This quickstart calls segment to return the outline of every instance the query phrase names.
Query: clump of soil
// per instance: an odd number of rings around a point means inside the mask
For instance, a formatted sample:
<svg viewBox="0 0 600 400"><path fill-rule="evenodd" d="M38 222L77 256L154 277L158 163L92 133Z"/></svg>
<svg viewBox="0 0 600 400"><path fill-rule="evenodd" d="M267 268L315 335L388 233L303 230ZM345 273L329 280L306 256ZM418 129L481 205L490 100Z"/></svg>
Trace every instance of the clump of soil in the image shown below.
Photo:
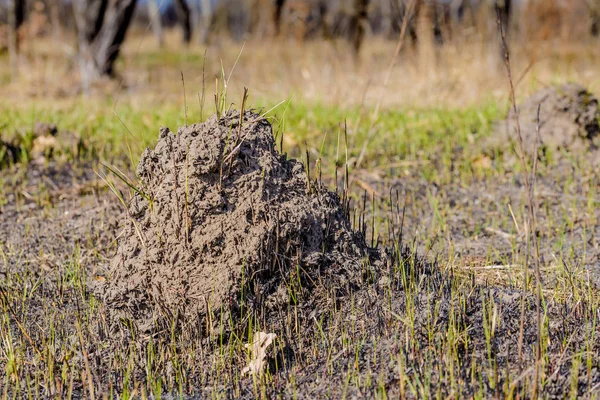
<svg viewBox="0 0 600 400"><path fill-rule="evenodd" d="M541 141L543 146L554 149L582 150L597 149L600 144L600 110L597 98L580 85L574 84L567 84L557 87L547 87L535 93L518 106L519 119L521 134L526 149L531 149L536 140L537 113L540 106L539 124ZM493 140L495 144L507 143L516 139L516 117L514 111L511 111L507 120L498 123L496 127Z"/></svg>
<svg viewBox="0 0 600 400"><path fill-rule="evenodd" d="M302 164L276 152L271 124L253 112L244 113L241 127L239 112L231 112L221 118L212 117L207 122L180 128L177 135L163 127L156 147L145 151L137 168L140 187L128 207L129 222L118 242L118 251L111 264L109 281L101 290L105 305L113 317L132 319L142 331L151 330L163 321L183 320L188 323L203 315L246 308L275 309L289 303L291 289L301 270L303 291L325 286L344 295L360 284L368 257L368 249L362 237L354 232L337 196L310 182Z"/></svg>
<svg viewBox="0 0 600 400"><path fill-rule="evenodd" d="M87 150L87 146L84 140L77 135L71 132L58 129L57 125L37 121L32 129L24 129L19 131L16 136L10 138L0 137L0 168L25 161L33 161L34 163L41 164L48 160L64 158L70 161L80 156Z"/></svg>

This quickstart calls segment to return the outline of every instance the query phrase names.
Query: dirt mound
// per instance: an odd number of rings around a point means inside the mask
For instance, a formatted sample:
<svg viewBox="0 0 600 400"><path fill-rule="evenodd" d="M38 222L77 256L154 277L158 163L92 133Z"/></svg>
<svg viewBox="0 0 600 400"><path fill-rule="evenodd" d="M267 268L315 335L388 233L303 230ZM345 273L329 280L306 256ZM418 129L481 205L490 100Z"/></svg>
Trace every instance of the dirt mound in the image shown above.
<svg viewBox="0 0 600 400"><path fill-rule="evenodd" d="M521 134L526 148L531 149L536 139L537 111L540 106L540 134L542 145L554 149L585 150L598 148L600 140L600 109L598 103L598 99L584 88L576 84L566 84L561 86L544 88L531 96L518 106ZM515 113L511 111L507 120L498 123L496 127L492 141L496 145L513 141L515 137L516 127Z"/></svg>
<svg viewBox="0 0 600 400"><path fill-rule="evenodd" d="M176 135L163 127L155 149L145 151L136 170L141 186L128 207L129 223L118 242L118 251L111 264L111 276L100 292L111 315L131 319L143 330L151 330L163 321L182 320L188 323L203 315L239 309L243 307L272 309L288 303L294 282L301 270L303 291L322 285L347 293L361 281L368 250L361 236L354 232L337 196L310 182L302 164L294 160L288 160L276 151L271 125L254 112L245 112L241 128L239 112L231 112L219 119L214 116L205 123L180 128Z"/></svg>
<svg viewBox="0 0 600 400"><path fill-rule="evenodd" d="M78 135L69 131L59 130L57 125L38 121L34 125L32 130L30 126L19 130L9 137L8 132L0 132L0 169L21 162L33 162L39 164L43 164L49 160L72 161L78 158L88 151L87 143Z"/></svg>

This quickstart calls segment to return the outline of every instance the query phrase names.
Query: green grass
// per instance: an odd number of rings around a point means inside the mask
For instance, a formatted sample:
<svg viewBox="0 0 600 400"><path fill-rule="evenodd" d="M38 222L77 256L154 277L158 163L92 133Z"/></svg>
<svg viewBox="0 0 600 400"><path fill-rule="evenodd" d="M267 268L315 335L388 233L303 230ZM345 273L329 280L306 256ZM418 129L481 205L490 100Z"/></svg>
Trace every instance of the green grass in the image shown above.
<svg viewBox="0 0 600 400"><path fill-rule="evenodd" d="M0 126L3 132L3 139L8 140L29 135L33 130L36 121L56 124L59 130L64 130L74 132L81 136L97 156L103 159L129 158L129 147L137 160L145 147L153 144L158 136L158 127L163 126L175 127L183 123L183 113L172 105L166 105L159 109L151 112L129 105L118 105L114 110L114 102L109 100L102 102L86 101L82 98L80 102L68 102L64 104L54 105L46 103L35 103L31 105L22 105L2 104L3 113L0 119ZM81 106L85 102L85 107Z"/></svg>
<svg viewBox="0 0 600 400"><path fill-rule="evenodd" d="M470 148L475 141L490 134L493 121L502 115L501 106L492 102L476 108L460 109L410 109L384 110L374 122L371 109L347 108L292 100L284 103L260 100L251 104L257 109L265 111L275 108L269 113L278 141L284 131L283 150L294 157L302 159L307 147L322 158L324 175L331 174L337 154L344 154L344 123L347 128L349 159L354 161L363 153L360 166L364 168L381 167L399 162L425 161L421 174L428 181L444 182L451 178L448 174L456 152ZM56 104L41 102L26 104L1 103L0 128L4 141L27 136L32 132L36 122L56 123L58 129L75 132L83 138L95 157L108 161L124 160L136 163L144 148L155 144L160 126L168 127L173 131L184 124L185 117L182 105L170 103L154 104L141 101L128 102L123 100L90 101L82 97L79 101L67 101ZM196 122L201 118L198 103L191 100L188 106L188 123ZM470 157L459 161L458 170L467 173L472 172L473 152L469 152ZM214 112L214 105L206 100L204 118ZM445 168L437 171L428 167L430 159ZM340 139L342 148L337 147Z"/></svg>

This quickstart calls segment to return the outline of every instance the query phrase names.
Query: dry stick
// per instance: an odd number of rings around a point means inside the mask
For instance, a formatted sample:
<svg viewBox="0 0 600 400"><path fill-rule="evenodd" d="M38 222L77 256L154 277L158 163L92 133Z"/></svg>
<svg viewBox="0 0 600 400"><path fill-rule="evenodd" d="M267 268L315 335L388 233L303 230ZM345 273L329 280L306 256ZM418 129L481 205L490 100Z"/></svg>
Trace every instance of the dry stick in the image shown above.
<svg viewBox="0 0 600 400"><path fill-rule="evenodd" d="M516 129L517 137L520 149L517 153L526 172L526 162L523 155L523 143L520 127L520 125L516 103L514 87L510 65L510 57L506 40L500 17L500 10L496 8L498 27L504 52L504 60L507 71L510 89L510 99L516 122ZM522 366L522 350L524 330L525 310L525 295L527 288L528 272L527 268L528 264L529 248L529 224L525 222L524 227L526 238L526 250L525 261L523 271L524 286L521 301L521 307L520 324L518 344L518 358L519 370ZM524 176L526 187L529 187L529 178L527 172Z"/></svg>
<svg viewBox="0 0 600 400"><path fill-rule="evenodd" d="M236 152L240 149L244 139L241 137L242 133L243 117L245 112L245 108L248 95L248 88L244 87L244 90L239 119L239 126L236 140L233 146L233 148L227 156L223 159L223 163L227 162L229 159L228 174L231 174L231 170L233 163L233 158ZM253 123L251 120L249 124Z"/></svg>
<svg viewBox="0 0 600 400"><path fill-rule="evenodd" d="M243 118L245 110L246 101L248 96L248 88L244 87L243 97L241 105L240 117L239 122L238 136L237 140L239 141L241 137L242 130Z"/></svg>
<svg viewBox="0 0 600 400"><path fill-rule="evenodd" d="M90 399L95 399L93 377L91 371L88 354L86 350L81 327L79 320L79 315L76 320L76 326L81 348L84 361L85 368L88 384L89 395Z"/></svg>
<svg viewBox="0 0 600 400"><path fill-rule="evenodd" d="M535 201L535 188L539 146L541 142L540 129L540 105L538 105L536 120L536 136L532 158L533 167L531 173L529 193L529 218L531 225L532 240L535 251L534 264L535 262L536 286L536 308L537 330L535 382L533 399L537 397L537 387L540 375L541 347L542 328L541 313L542 290L541 287L541 272L539 246L537 234Z"/></svg>
<svg viewBox="0 0 600 400"><path fill-rule="evenodd" d="M215 76L215 92L214 96L215 102L215 106L217 118L217 120L220 119L219 108L219 80L218 76Z"/></svg>
<svg viewBox="0 0 600 400"><path fill-rule="evenodd" d="M378 97L375 109L372 116L371 123L367 137L363 144L355 165L355 169L358 169L362 161L365 156L368 144L376 131L374 126L378 119L379 112L383 95L383 92L388 85L399 54L403 46L408 24L409 17L415 4L415 0L410 0L404 15L399 37L392 59L386 73L386 75Z"/></svg>
<svg viewBox="0 0 600 400"><path fill-rule="evenodd" d="M394 54L387 71L385 76L384 83L377 101L375 109L373 115L373 120L377 120L379 111L381 104L382 93L389 83L393 69L396 63L397 58L403 46L406 32L408 26L408 22L410 14L412 10L415 5L415 0L410 0L407 7L404 15L399 38L397 45L395 49Z"/></svg>
<svg viewBox="0 0 600 400"><path fill-rule="evenodd" d="M203 115L203 111L205 100L205 66L207 51L209 49L205 49L204 56L203 55L202 74L202 96L198 95L200 104L200 110L201 116L200 121L204 121Z"/></svg>
<svg viewBox="0 0 600 400"><path fill-rule="evenodd" d="M528 206L529 210L527 223L524 225L526 236L526 251L524 269L524 288L521 303L521 307L520 326L518 344L518 358L519 368L522 369L522 352L524 331L525 315L525 296L527 289L529 256L530 250L530 240L533 240L536 251L535 264L537 285L538 289L536 298L537 324L536 362L533 392L533 398L537 397L537 388L539 377L539 363L541 355L541 317L540 312L541 290L541 277L539 261L539 251L535 229L535 211L534 188L532 184L536 173L537 163L537 156L539 137L539 107L538 110L538 118L536 128L536 141L533 154L534 160L533 167L531 171L531 179L528 173L528 168L525 156L524 143L520 126L518 109L517 109L514 85L512 76L509 51L504 30L501 21L499 8L496 6L497 21L504 53L504 59L510 87L510 98L515 118L518 148L518 155L521 162L524 173L525 187L528 194Z"/></svg>
<svg viewBox="0 0 600 400"><path fill-rule="evenodd" d="M184 108L184 121L186 127L187 125L187 101L186 96L185 85L184 76L182 71L180 71L181 75L182 84L183 90Z"/></svg>
<svg viewBox="0 0 600 400"><path fill-rule="evenodd" d="M42 354L35 344L32 339L23 326L17 316L14 310L10 304L7 296L2 288L0 286L0 294L2 298L2 302L5 304L16 323L20 330L24 336L41 359L43 360L44 358Z"/></svg>
<svg viewBox="0 0 600 400"><path fill-rule="evenodd" d="M226 88L229 84L231 78L239 60L244 50L245 46L246 43L244 42L233 65L229 75L226 80L225 86Z"/></svg>

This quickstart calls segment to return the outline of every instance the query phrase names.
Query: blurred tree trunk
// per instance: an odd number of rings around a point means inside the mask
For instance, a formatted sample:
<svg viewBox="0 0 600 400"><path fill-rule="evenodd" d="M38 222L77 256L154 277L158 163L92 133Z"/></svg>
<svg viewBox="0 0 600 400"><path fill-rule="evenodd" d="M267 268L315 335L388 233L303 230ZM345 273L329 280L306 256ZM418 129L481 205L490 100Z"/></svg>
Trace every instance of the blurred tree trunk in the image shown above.
<svg viewBox="0 0 600 400"><path fill-rule="evenodd" d="M150 20L151 28L159 46L159 47L163 47L164 43L164 39L162 27L162 23L160 11L156 0L147 0L148 13Z"/></svg>
<svg viewBox="0 0 600 400"><path fill-rule="evenodd" d="M81 60L81 70L84 87L88 88L91 81L101 76L114 76L114 63L118 56L132 18L136 3L136 0L79 0L73 2L74 12L78 29L79 49Z"/></svg>
<svg viewBox="0 0 600 400"><path fill-rule="evenodd" d="M25 15L25 0L9 0L8 5L8 16L9 28L11 40L11 46L14 47L15 54L18 53L20 44L20 29L24 21Z"/></svg>
<svg viewBox="0 0 600 400"><path fill-rule="evenodd" d="M322 0L318 2L319 16L319 23L321 30L322 37L328 40L332 39L332 33L330 27L330 20L329 22L330 15L329 10L330 12L330 6L327 0Z"/></svg>
<svg viewBox="0 0 600 400"><path fill-rule="evenodd" d="M275 32L275 36L279 36L279 35L281 31L281 20L283 9L285 5L286 0L276 0L273 15L273 21Z"/></svg>
<svg viewBox="0 0 600 400"><path fill-rule="evenodd" d="M25 13L25 0L9 0L8 5L8 14L9 36L9 51L10 63L13 76L16 76L18 71L18 56L20 45L20 29L24 21Z"/></svg>
<svg viewBox="0 0 600 400"><path fill-rule="evenodd" d="M87 44L91 44L99 33L103 25L107 7L108 7L108 0L79 0L73 2L74 11L79 35L84 39Z"/></svg>
<svg viewBox="0 0 600 400"><path fill-rule="evenodd" d="M211 0L201 0L201 30L200 35L201 43L208 44L209 40L211 25L213 11L212 8Z"/></svg>
<svg viewBox="0 0 600 400"><path fill-rule="evenodd" d="M192 34L191 16L191 12L190 8L185 0L174 0L175 9L179 20L182 25L183 31L183 40L185 44L189 44L191 42Z"/></svg>
<svg viewBox="0 0 600 400"><path fill-rule="evenodd" d="M354 30L352 39L352 43L355 55L358 56L360 52L364 38L368 22L368 10L369 0L355 0L354 7L354 11L353 22Z"/></svg>
<svg viewBox="0 0 600 400"><path fill-rule="evenodd" d="M397 38L397 35L401 32L404 21L406 18L406 35L410 37L412 49L416 49L418 38L417 31L419 27L421 3L421 0L390 0L390 37Z"/></svg>
<svg viewBox="0 0 600 400"><path fill-rule="evenodd" d="M600 36L600 0L589 0L587 1L589 9L591 21L591 34L594 36Z"/></svg>
<svg viewBox="0 0 600 400"><path fill-rule="evenodd" d="M17 51L19 50L20 40L20 29L24 22L25 18L25 8L26 4L25 0L12 0L14 4L14 29L16 34L17 42Z"/></svg>
<svg viewBox="0 0 600 400"><path fill-rule="evenodd" d="M59 39L62 33L61 29L61 25L59 7L59 0L52 0L49 2L50 14L50 18L52 26L53 35L55 39Z"/></svg>

